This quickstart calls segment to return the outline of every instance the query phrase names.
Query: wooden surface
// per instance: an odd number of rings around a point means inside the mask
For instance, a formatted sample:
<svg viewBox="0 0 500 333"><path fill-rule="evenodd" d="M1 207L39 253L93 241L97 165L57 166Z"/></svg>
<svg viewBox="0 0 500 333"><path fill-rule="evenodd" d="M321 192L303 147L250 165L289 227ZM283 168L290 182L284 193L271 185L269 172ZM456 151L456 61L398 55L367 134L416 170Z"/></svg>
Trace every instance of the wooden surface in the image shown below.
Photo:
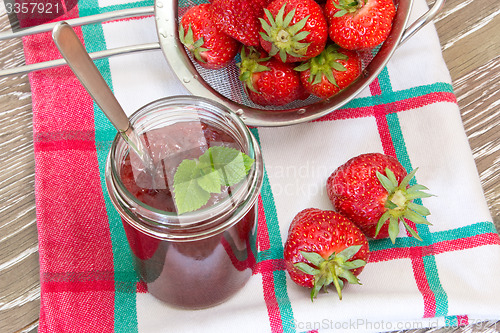
<svg viewBox="0 0 500 333"><path fill-rule="evenodd" d="M34 160L32 136L32 116L30 90L27 74L0 78L0 182L0 332L36 332L39 313L40 296L34 188ZM450 71L464 123L488 204L496 226L500 230L500 63L500 2L496 0L448 0L435 22L440 37L444 58ZM21 40L0 41L0 68L24 64ZM500 323L487 323L481 326L469 327L464 330L500 332ZM0 31L7 29L8 20L0 3ZM440 329L435 331L465 331L462 329Z"/></svg>

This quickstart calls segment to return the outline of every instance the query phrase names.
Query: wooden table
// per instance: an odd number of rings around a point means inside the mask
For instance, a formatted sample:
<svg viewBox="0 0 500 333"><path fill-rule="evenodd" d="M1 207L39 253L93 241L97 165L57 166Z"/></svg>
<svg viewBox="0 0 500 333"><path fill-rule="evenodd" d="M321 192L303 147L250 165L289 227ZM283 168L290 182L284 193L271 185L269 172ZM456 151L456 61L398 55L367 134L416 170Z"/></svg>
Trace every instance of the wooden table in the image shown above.
<svg viewBox="0 0 500 333"><path fill-rule="evenodd" d="M36 331L39 313L40 293L34 187L34 160L32 134L32 111L30 89L27 74L0 78L0 122L2 129L0 136L0 323L0 333ZM444 58L450 71L463 120L489 207L498 230L500 230L500 94L499 90L500 82L500 4L499 0L447 0L446 5L435 21L441 42ZM24 60L21 40L0 41L0 67L4 68L23 64ZM0 3L0 32L8 28L8 20ZM491 323L482 327L500 331L500 323ZM448 332L453 329L441 329Z"/></svg>

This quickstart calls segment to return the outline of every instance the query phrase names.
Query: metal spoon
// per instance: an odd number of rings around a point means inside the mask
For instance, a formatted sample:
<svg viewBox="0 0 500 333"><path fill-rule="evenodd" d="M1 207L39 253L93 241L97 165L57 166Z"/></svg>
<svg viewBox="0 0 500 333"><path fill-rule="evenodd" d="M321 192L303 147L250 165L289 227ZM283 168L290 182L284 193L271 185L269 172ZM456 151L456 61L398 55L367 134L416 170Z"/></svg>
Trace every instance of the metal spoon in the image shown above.
<svg viewBox="0 0 500 333"><path fill-rule="evenodd" d="M53 28L52 37L58 49L76 76L94 100L131 148L139 156L149 174L153 174L154 166L151 158L138 135L134 130L127 116L109 87L100 73L71 26L65 22L60 22Z"/></svg>

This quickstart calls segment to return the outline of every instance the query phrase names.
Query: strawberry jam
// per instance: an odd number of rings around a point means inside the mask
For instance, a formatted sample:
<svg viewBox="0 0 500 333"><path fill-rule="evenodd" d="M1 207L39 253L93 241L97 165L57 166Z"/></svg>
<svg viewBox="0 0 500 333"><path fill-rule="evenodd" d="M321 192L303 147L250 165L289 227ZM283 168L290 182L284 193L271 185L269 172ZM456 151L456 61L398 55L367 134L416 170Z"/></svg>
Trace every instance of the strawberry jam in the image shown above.
<svg viewBox="0 0 500 333"><path fill-rule="evenodd" d="M152 175L144 170L132 154L125 154L117 167L119 179L128 192L139 202L140 209L150 210L166 216L167 223L161 220L148 224L152 218L149 214L147 220L131 211L126 211L114 202L121 214L126 235L135 259L136 270L153 296L174 306L189 309L205 308L221 303L242 288L251 275L255 264L252 244L255 240L257 211L255 200L242 212L220 217L207 214L200 220L193 220L188 223L176 221L176 207L171 190L176 168L184 159L197 159L211 146L222 146L242 150L242 147L233 136L215 127L199 121L179 122L144 132L143 138L155 165L161 165L161 172ZM212 194L208 202L201 209L214 207L231 195L232 188L223 188L220 194ZM210 230L224 224L229 224L215 233ZM169 233L176 235L174 239Z"/></svg>
<svg viewBox="0 0 500 333"><path fill-rule="evenodd" d="M162 169L159 173L152 175L144 171L142 164L135 155L127 155L121 168L120 177L125 186L137 199L146 204L157 209L169 212L176 212L175 206L169 184L172 184L175 172L178 166L183 160L199 158L210 146L215 145L240 149L232 136L204 123L194 122L174 123L167 128L155 129L143 134L143 140L155 165ZM212 204L227 192L223 192L220 196L213 195L208 204Z"/></svg>
<svg viewBox="0 0 500 333"><path fill-rule="evenodd" d="M196 309L210 307L221 303L237 292L247 281L251 275L255 262L254 256L251 250L250 241L255 235L256 209L251 209L242 219L231 228L220 234L201 240L189 242L169 242L160 240L144 234L132 227L127 223L123 223L128 241L134 254L136 269L142 279L146 284L149 292L157 298L174 306L189 309Z"/></svg>

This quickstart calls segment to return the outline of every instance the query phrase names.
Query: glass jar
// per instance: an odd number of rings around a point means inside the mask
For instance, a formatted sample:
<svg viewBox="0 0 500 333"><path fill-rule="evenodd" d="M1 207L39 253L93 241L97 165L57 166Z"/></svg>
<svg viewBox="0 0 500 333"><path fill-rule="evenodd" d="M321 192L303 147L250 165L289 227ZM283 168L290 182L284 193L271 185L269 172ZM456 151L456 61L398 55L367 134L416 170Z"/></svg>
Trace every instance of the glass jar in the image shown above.
<svg viewBox="0 0 500 333"><path fill-rule="evenodd" d="M129 244L133 253L137 270L153 296L176 307L193 309L210 307L225 301L243 287L251 275L255 264L255 251L257 211L257 199L262 185L263 165L260 151L257 141L238 116L223 106L209 100L193 96L176 96L158 100L141 108L129 118L135 131L144 141L155 164L163 169L164 178L162 183L152 176L150 182L155 184L152 191L145 183L143 170L134 166L134 154L120 135L115 136L106 165L106 184L112 203L121 216ZM175 171L182 160L189 159L196 160L205 151L212 146L224 146L237 149L249 156L254 162L244 179L234 186L224 186L219 194L212 195L206 204L197 210L178 214L170 189Z"/></svg>

